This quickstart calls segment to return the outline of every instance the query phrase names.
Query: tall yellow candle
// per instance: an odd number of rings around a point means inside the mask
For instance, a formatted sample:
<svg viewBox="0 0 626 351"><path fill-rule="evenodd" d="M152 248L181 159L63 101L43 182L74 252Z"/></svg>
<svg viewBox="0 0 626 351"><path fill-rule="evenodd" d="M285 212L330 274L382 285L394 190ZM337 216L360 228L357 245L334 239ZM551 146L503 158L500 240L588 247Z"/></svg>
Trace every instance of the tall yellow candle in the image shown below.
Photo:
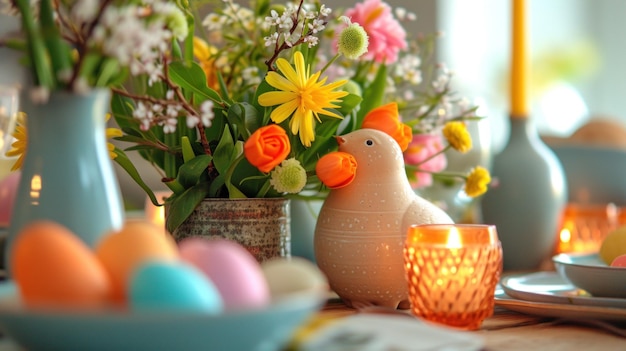
<svg viewBox="0 0 626 351"><path fill-rule="evenodd" d="M529 110L528 87L529 78L528 43L526 23L527 11L526 0L512 0L512 41L511 64L510 94L510 113L512 118L524 118L528 116Z"/></svg>

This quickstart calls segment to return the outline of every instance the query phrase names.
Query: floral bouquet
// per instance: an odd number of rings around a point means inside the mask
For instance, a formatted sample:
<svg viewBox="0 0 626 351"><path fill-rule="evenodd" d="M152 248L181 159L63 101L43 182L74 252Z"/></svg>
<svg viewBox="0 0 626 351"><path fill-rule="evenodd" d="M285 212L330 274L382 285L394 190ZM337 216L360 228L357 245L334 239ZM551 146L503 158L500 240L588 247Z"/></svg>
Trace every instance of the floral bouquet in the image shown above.
<svg viewBox="0 0 626 351"><path fill-rule="evenodd" d="M184 221L204 198L289 197L323 197L328 187L342 186L351 176L352 168L338 178L319 177L316 168L319 159L337 149L335 137L360 128L379 128L394 136L404 149L408 175L416 188L430 185L433 173L465 181L465 191L470 196L479 196L485 191L490 180L487 170L477 167L467 174L447 174L444 153L449 147L464 153L471 148L471 138L464 125L477 118L475 108L456 96L450 87L451 73L433 59L434 36L409 38L402 23L415 20L415 15L401 8L393 9L382 0L365 0L348 9L336 11L322 4L305 2L274 4L267 0L252 1L247 8L228 0L203 3L202 8L194 2L130 1L131 10L114 10L124 2L78 0L55 4L67 11L49 19L50 28L65 28L62 37L73 39L67 29L86 34L69 44L61 40L64 56L72 62L71 49L77 50L83 65L68 75L62 64L51 81L75 92L100 85L112 87L111 113L123 133L115 138L133 145L123 150L113 149L114 158L148 194L155 204L161 205L125 153L134 151L153 164L173 193L166 201L169 206L166 228L172 231ZM48 79L39 78L36 84L41 87L53 86ZM23 13L27 0L16 0L15 5ZM75 14L89 18L87 22L72 22ZM41 5L50 4L50 0L41 0ZM86 8L100 11L85 13Z"/></svg>

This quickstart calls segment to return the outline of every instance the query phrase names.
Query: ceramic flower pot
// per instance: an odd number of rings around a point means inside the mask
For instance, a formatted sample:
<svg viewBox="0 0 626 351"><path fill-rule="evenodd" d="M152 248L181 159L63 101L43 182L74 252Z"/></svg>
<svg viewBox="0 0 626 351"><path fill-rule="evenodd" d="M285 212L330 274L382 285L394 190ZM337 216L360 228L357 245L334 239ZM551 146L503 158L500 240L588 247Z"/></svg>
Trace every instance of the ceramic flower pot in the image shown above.
<svg viewBox="0 0 626 351"><path fill-rule="evenodd" d="M202 201L196 208L190 217L171 233L177 241L190 237L225 238L237 242L243 246L260 262L277 257L291 257L290 228L290 208L288 199L280 198L257 198L235 199L210 198Z"/></svg>
<svg viewBox="0 0 626 351"><path fill-rule="evenodd" d="M53 92L47 104L39 105L31 104L28 98L22 98L22 110L27 113L27 150L21 170L21 177L12 214L6 251L10 255L11 245L22 228L33 221L42 220L50 220L64 225L91 247L95 246L101 237L108 232L123 227L124 214L120 190L109 155L105 134L105 114L108 108L110 95L108 90L95 90L85 95L72 94L64 92Z"/></svg>

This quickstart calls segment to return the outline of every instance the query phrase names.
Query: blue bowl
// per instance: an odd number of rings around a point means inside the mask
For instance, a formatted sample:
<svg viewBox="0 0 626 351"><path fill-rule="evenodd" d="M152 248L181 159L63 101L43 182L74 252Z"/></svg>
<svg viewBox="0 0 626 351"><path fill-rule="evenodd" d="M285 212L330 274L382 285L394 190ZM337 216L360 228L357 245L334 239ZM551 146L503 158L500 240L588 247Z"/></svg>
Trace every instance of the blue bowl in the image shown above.
<svg viewBox="0 0 626 351"><path fill-rule="evenodd" d="M558 273L564 278L580 289L584 290L595 297L626 298L626 268L607 266L597 254L560 254L553 257L552 260Z"/></svg>
<svg viewBox="0 0 626 351"><path fill-rule="evenodd" d="M602 204L613 203L618 206L626 206L626 182L624 178L626 174L626 150L604 147L561 144L549 145L561 162L565 173L568 185L568 201L573 203Z"/></svg>
<svg viewBox="0 0 626 351"><path fill-rule="evenodd" d="M272 351L281 350L291 339L296 329L324 305L327 297L318 291L298 292L273 302L266 309L234 311L215 316L199 313L179 312L163 312L143 313L124 311L85 312L59 312L31 310L21 307L15 285L10 282L2 282L0 286L0 326L7 336L28 351L49 350L84 350L97 351L124 350L149 351L168 350L213 350Z"/></svg>

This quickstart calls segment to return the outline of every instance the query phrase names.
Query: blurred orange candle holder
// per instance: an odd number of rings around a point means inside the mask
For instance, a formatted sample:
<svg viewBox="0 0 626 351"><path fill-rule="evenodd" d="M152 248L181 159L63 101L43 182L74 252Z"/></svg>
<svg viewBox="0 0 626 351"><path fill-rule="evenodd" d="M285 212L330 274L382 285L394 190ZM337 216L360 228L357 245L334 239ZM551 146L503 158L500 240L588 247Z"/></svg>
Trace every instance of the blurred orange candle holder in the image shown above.
<svg viewBox="0 0 626 351"><path fill-rule="evenodd" d="M556 242L555 253L594 253L598 252L605 237L612 231L621 226L626 225L626 208L617 206L613 203L603 204L586 204L568 203L563 211L561 222L556 237Z"/></svg>
<svg viewBox="0 0 626 351"><path fill-rule="evenodd" d="M412 314L429 321L465 330L474 330L479 328L483 320L493 314L495 289L502 271L502 251L495 225L463 224L427 224L425 225L414 225L409 228L404 248L405 268Z"/></svg>
<svg viewBox="0 0 626 351"><path fill-rule="evenodd" d="M151 201L149 197L146 197L144 208L144 216L146 220L150 222L155 224L160 227L165 228L165 206L155 206ZM173 193L169 191L155 191L154 193L159 203L163 202L165 198L169 197Z"/></svg>

